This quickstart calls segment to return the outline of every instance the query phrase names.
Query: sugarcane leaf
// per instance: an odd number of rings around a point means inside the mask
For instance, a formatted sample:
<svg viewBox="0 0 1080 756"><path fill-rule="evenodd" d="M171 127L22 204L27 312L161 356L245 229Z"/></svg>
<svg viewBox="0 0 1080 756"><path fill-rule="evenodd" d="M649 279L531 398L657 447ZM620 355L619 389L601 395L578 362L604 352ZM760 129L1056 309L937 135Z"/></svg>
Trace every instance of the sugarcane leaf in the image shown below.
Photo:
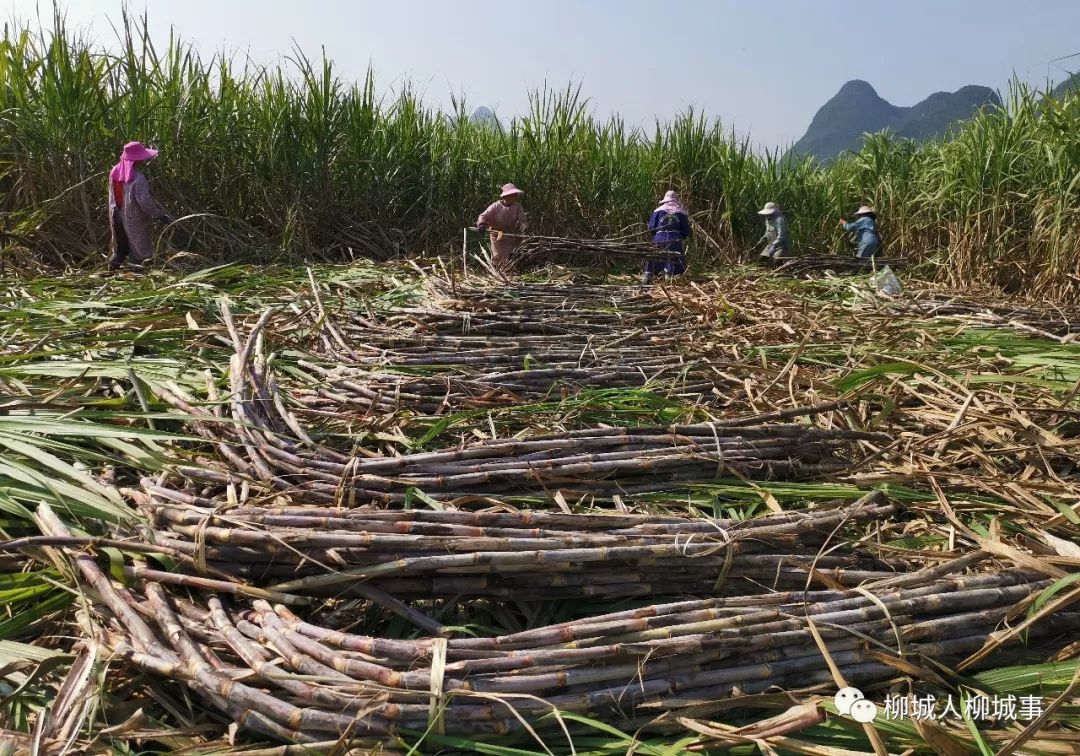
<svg viewBox="0 0 1080 756"><path fill-rule="evenodd" d="M654 756L659 756L663 753L652 746L642 742L635 737L621 731L613 726L601 721L573 712L560 712L559 716L563 719L585 725L615 738L626 747L640 753L650 754Z"/></svg>
<svg viewBox="0 0 1080 756"><path fill-rule="evenodd" d="M67 607L72 602L72 596L66 591L56 591L44 600L36 601L28 606L23 606L9 617L0 621L0 639L12 639L19 636L35 622Z"/></svg>
<svg viewBox="0 0 1080 756"><path fill-rule="evenodd" d="M961 701L960 713L969 731L972 735L975 744L982 756L994 756L994 751L984 738L978 727L971 716L969 709L966 702L970 694L965 694Z"/></svg>
<svg viewBox="0 0 1080 756"><path fill-rule="evenodd" d="M1027 612L1027 617L1030 618L1040 611L1045 604L1049 601L1058 593L1072 584L1080 582L1080 572L1066 575L1058 579L1041 591L1032 603Z"/></svg>
<svg viewBox="0 0 1080 756"><path fill-rule="evenodd" d="M124 566L124 557L120 550L113 547L101 547L100 551L108 557L109 563L109 571L114 580L122 584L126 583L123 570Z"/></svg>
<svg viewBox="0 0 1080 756"><path fill-rule="evenodd" d="M893 362L879 365L850 373L836 383L837 390L844 393L883 375L906 375L918 372L920 368L916 365L905 362Z"/></svg>
<svg viewBox="0 0 1080 756"><path fill-rule="evenodd" d="M401 733L410 737L419 739L409 751L414 752L421 742L428 742L437 745L458 749L464 752L473 752L490 756L548 756L547 752L529 750L513 747L493 744L453 735L442 735L431 732L423 732L402 728Z"/></svg>
<svg viewBox="0 0 1080 756"><path fill-rule="evenodd" d="M20 676L24 677L21 683L9 694L0 699L0 708L4 707L11 701L17 698L25 690L35 683L38 679L67 664L71 658L67 655L57 654L45 658L36 663L26 662L8 662L0 667L0 677L7 677L12 672L20 672ZM21 675L23 666L33 668L29 675Z"/></svg>

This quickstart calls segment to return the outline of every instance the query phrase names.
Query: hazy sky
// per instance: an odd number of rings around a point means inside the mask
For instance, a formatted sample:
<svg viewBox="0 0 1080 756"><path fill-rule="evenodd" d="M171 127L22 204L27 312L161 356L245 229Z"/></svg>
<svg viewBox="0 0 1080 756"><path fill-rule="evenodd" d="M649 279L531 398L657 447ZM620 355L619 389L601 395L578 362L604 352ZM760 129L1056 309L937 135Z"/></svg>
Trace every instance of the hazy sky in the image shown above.
<svg viewBox="0 0 1080 756"><path fill-rule="evenodd" d="M1013 74L1039 85L1080 67L1080 56L1054 65L1051 60L1080 52L1080 0L928 0L841 2L834 0L720 0L674 3L633 0L450 1L392 0L150 0L150 23L155 35L163 40L172 26L205 54L228 48L268 63L291 52L294 42L310 56L324 46L342 78L362 78L370 62L380 90L391 89L408 80L422 90L429 105L447 107L452 92L464 92L471 107L487 104L504 117L525 111L528 91L547 81L558 87L579 82L598 116L619 112L630 124L648 124L694 105L765 145L785 145L802 135L816 109L848 79L864 78L894 105L910 105L931 93L971 84L1003 88ZM71 25L88 30L105 45L116 41L109 20L119 18L122 0L61 0ZM0 0L18 17L51 16L51 2ZM128 5L139 12L148 5L142 0Z"/></svg>

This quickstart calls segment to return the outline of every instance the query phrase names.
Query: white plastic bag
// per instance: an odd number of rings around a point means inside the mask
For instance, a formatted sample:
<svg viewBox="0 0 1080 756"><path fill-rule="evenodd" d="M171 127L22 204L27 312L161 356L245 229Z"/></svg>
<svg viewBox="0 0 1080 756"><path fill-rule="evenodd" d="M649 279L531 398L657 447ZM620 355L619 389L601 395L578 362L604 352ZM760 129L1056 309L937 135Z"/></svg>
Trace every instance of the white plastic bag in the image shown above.
<svg viewBox="0 0 1080 756"><path fill-rule="evenodd" d="M874 281L876 290L880 293L892 296L899 296L902 292L902 288L900 282L889 266L885 266L875 274Z"/></svg>

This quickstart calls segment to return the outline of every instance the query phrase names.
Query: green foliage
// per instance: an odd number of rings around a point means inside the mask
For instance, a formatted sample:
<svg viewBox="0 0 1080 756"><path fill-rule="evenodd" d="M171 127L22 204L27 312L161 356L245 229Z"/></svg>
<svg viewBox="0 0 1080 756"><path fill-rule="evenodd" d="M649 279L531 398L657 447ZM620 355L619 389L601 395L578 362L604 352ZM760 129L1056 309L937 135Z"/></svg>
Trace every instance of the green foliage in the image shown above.
<svg viewBox="0 0 1080 756"><path fill-rule="evenodd" d="M180 221L169 234L172 242L213 261L319 255L351 260L354 253L384 255L445 249L507 179L523 185L535 231L568 236L609 235L641 224L665 188L681 189L698 222L697 249L729 257L741 252L762 232L755 212L766 199L779 202L789 212L797 248L842 251L845 243L835 220L864 201L877 205L889 252L941 264L941 275L961 284L975 276L1013 288L1060 293L1077 267L1080 182L1080 94L1044 99L1018 85L1003 108L992 108L955 131L950 141L921 145L881 134L868 136L862 149L823 168L773 152L758 153L721 124L690 110L644 134L615 118L599 120L576 88L535 92L525 115L500 125L472 121L462 100L449 115L427 109L410 88L380 99L371 74L357 84L341 80L328 59L309 60L300 50L281 66L265 67L219 55L206 59L175 38L162 50L150 44L146 19L122 18L120 53L105 55L56 17L54 34L9 24L0 43L0 230L36 249L36 258L62 264L100 260L106 240L104 176L125 140L139 139L160 147L163 155L152 165L157 191Z"/></svg>

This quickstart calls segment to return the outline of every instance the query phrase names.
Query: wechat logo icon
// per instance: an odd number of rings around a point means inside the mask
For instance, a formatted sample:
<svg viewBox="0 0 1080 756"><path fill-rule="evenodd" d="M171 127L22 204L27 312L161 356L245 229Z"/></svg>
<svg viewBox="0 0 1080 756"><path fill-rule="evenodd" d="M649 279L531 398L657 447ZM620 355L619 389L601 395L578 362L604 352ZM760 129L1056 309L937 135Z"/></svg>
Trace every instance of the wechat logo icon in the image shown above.
<svg viewBox="0 0 1080 756"><path fill-rule="evenodd" d="M847 687L838 691L834 698L834 702L837 710L841 715L849 717L857 722L865 724L875 721L879 708L873 702L866 699L861 691L852 687Z"/></svg>

